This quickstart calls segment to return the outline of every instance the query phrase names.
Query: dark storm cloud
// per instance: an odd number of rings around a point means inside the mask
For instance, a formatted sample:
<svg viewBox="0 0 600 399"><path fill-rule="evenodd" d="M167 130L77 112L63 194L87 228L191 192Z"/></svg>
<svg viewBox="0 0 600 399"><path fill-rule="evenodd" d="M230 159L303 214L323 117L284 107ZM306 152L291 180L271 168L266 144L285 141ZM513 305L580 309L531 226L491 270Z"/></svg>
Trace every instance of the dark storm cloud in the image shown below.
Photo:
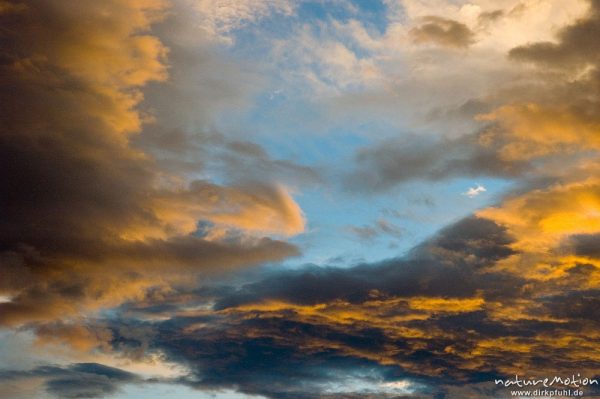
<svg viewBox="0 0 600 399"><path fill-rule="evenodd" d="M422 391L427 391L430 377L413 375L396 366L384 366L375 361L339 351L335 348L340 346L367 351L383 351L390 341L383 331L376 328L358 328L349 330L325 324L318 324L265 315L261 317L216 317L209 319L194 317L177 317L154 326L157 335L153 338L151 348L161 350L169 359L185 365L191 370L191 374L183 378L180 382L201 390L235 388L245 393L262 395L274 398L308 398L321 397L329 392L332 398L357 394L354 387L345 388L344 384L355 378L365 385L363 394L356 397L367 397L396 398L398 394L373 391L382 383L408 377ZM310 342L318 342L318 346L310 347ZM199 328L202 323L205 327Z"/></svg>
<svg viewBox="0 0 600 399"><path fill-rule="evenodd" d="M443 260L462 262L472 266L489 266L500 260L516 253L510 246L513 240L504 228L489 220L473 217L469 217L441 230L434 239L419 246L412 251L418 253L426 250Z"/></svg>
<svg viewBox="0 0 600 399"><path fill-rule="evenodd" d="M427 16L422 18L422 24L412 29L409 33L415 43L421 44L426 43L430 43L445 47L456 48L466 48L473 43L475 34L464 24L457 21L436 16Z"/></svg>
<svg viewBox="0 0 600 399"><path fill-rule="evenodd" d="M152 341L152 348L161 350L169 359L186 365L193 372L182 381L198 389L236 388L248 394L258 394L273 398L309 398L322 396L338 387L338 397L380 395L385 398L402 396L399 391L386 393L386 384L401 381L410 382L411 392L407 397L437 397L445 392L445 386L456 387L483 382L488 384L487 390L494 391L490 381L503 375L494 366L505 365L505 353L484 358L485 365L476 370L469 369L469 353L477 348L477 341L485 339L500 339L511 335L534 339L536 334L555 331L564 324L523 321L508 325L487 320L484 312L469 313L463 316L449 316L407 323L408 327L425 331L444 330L444 336L432 337L395 337L393 331L357 321L353 324L332 324L309 319L303 320L291 311L276 313L249 311L241 314L209 319L194 317L176 317L155 327L160 332ZM461 355L447 351L450 346L455 351L462 350L466 353ZM538 356L549 356L548 352Z"/></svg>
<svg viewBox="0 0 600 399"><path fill-rule="evenodd" d="M237 292L220 299L215 306L220 309L267 299L282 300L300 304L311 305L339 299L358 303L367 299L372 291L376 290L384 295L468 297L474 295L478 289L483 289L487 294L500 293L504 284L517 288L523 283L508 275L494 274L476 274L475 269L487 267L515 252L509 247L511 240L501 227L485 219L467 218L443 230L435 237L412 250L407 257L385 261L375 265L365 264L348 269L315 267L310 267L295 271L275 272L264 280L244 286Z"/></svg>
<svg viewBox="0 0 600 399"><path fill-rule="evenodd" d="M438 316L427 319L404 322L403 327L431 333L421 337L396 335L393 328L378 326L374 319L356 320L351 324L329 322L325 319L305 317L291 309L282 311L248 310L238 313L222 313L211 318L195 317L175 317L154 327L160 332L152 341L152 348L161 350L171 360L187 365L193 373L185 378L185 383L199 389L236 388L248 394L258 394L273 398L302 398L321 397L335 387L339 390L338 397L369 397L378 394L388 398L401 396L399 392L386 394L386 384L401 380L410 383L412 393L406 397L442 397L446 391L481 383L488 384L478 390L491 395L499 391L490 381L507 375L500 368L512 367L511 362L517 357L535 362L545 360L556 370L572 370L574 360L568 360L569 348L547 348L531 354L511 352L510 347L496 353L474 355L480 342L500 342L507 337L517 337L525 344L535 342L537 336L559 337L580 325L532 320L516 320L509 323L491 320L484 311ZM480 364L476 369L472 368L473 361Z"/></svg>
<svg viewBox="0 0 600 399"><path fill-rule="evenodd" d="M212 339L203 345L202 338L194 339L186 344L174 339L164 342L167 354L174 350L177 356L183 355L182 361L199 367L195 370L197 381L194 385L199 388L231 386L231 377L235 376L240 391L251 394L258 394L273 398L307 398L321 397L327 390L328 385L340 384L338 397L345 397L345 390L351 391L352 387L344 389L343 385L349 381L348 376L352 376L363 381L365 385L372 384L371 390L375 389L387 373L409 377L396 367L382 367L373 361L367 361L338 354L334 349L328 349L325 343L322 350L314 350L309 353L302 353L307 350L297 346L308 340L323 340L333 345L337 344L351 347L362 344L368 346L372 340L371 348L377 348L377 334L362 332L346 333L325 327L272 319L243 323L235 326L243 331L250 331L257 329L268 337L260 338L228 337L228 339ZM267 336L277 331L296 331L299 336L298 342L281 342ZM195 352L196 358L186 354L182 349L189 350L189 345L215 349L208 352L204 350ZM381 393L382 397L397 397L394 395ZM367 392L363 397L369 397Z"/></svg>
<svg viewBox="0 0 600 399"><path fill-rule="evenodd" d="M62 398L91 398L104 397L115 393L123 383L134 382L139 379L133 374L114 368L92 363L74 365L68 369L64 376L50 379L46 384L46 388L48 392Z"/></svg>
<svg viewBox="0 0 600 399"><path fill-rule="evenodd" d="M126 305L119 310L120 314L136 315L138 321L115 318L108 321L111 345L123 353L160 352L169 360L187 366L191 373L178 382L202 390L228 388L272 398L355 397L360 398L439 398L497 396L506 392L492 384L495 378L505 378L516 371L512 362L518 361L544 372L569 371L580 365L592 370L600 365L593 359L585 360L573 354L571 346L560 346L562 336L587 346L595 344L593 340L584 341L584 336L595 328L596 291L553 294L535 298L535 292L557 292L555 283L541 283L497 270L493 266L517 254L511 247L514 241L504 228L487 219L469 217L449 226L401 258L343 269L311 266L296 270L255 272L255 282L238 286L209 284L193 291L162 295ZM160 304L170 305L166 314Z"/></svg>

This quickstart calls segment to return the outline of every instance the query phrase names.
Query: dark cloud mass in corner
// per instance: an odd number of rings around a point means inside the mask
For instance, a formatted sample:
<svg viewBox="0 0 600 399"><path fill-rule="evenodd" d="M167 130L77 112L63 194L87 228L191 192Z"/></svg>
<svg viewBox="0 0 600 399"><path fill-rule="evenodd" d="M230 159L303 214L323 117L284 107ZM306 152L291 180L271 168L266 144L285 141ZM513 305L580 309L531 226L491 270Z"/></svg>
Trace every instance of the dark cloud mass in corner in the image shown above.
<svg viewBox="0 0 600 399"><path fill-rule="evenodd" d="M512 49L509 54L514 59L533 62L548 66L560 66L568 68L575 66L580 67L592 65L597 67L600 50L600 45L596 39L600 33L600 3L596 0L590 0L591 6L589 15L574 25L570 25L560 30L558 37L558 42L546 42L532 43Z"/></svg>

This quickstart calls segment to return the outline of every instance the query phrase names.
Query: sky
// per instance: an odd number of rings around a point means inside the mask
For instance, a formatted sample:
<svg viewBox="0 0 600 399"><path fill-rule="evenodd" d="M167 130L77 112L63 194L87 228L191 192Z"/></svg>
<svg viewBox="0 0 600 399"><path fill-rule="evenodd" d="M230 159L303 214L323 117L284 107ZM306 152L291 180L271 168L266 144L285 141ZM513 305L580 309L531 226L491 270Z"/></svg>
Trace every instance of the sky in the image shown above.
<svg viewBox="0 0 600 399"><path fill-rule="evenodd" d="M495 383L496 379L572 376L600 380L600 0L191 0L0 0L0 371L0 399L158 398L195 399L441 399L514 397L510 389ZM586 397L600 397L600 386L582 386Z"/></svg>

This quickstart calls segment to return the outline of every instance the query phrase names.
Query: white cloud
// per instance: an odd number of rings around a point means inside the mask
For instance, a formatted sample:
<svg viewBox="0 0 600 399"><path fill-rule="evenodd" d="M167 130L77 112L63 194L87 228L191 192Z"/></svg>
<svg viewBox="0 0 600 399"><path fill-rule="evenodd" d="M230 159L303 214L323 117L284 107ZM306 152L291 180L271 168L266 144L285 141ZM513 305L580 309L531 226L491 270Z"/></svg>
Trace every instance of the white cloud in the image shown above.
<svg viewBox="0 0 600 399"><path fill-rule="evenodd" d="M487 191L485 187L481 185L477 184L476 187L472 187L467 190L466 192L462 193L462 195L465 195L469 197L469 198L473 198L477 196L482 193Z"/></svg>
<svg viewBox="0 0 600 399"><path fill-rule="evenodd" d="M380 32L358 16L345 21L331 17L326 23L316 19L290 20L291 36L271 38L271 48L266 58L272 62L271 74L279 85L286 84L286 92L297 97L303 95L328 110L322 120L315 121L315 131L342 119L363 123L369 119L392 125L403 130L443 131L450 136L462 134L465 130L479 127L470 112L463 112L462 106L472 100L477 99L491 107L501 101L506 82L523 82L533 77L524 73L522 68L509 60L506 54L511 48L532 41L551 40L558 29L584 14L588 2L581 0L566 3L559 0L540 0L524 2L520 0L388 0L385 31ZM448 49L414 43L408 33L428 15L437 15L466 25L473 33L474 42L466 49ZM483 25L480 18L482 14L499 12L497 19ZM264 9L274 13L281 8L272 7ZM454 119L448 124L448 113ZM365 134L376 131L366 129ZM233 15L247 15L242 12Z"/></svg>
<svg viewBox="0 0 600 399"><path fill-rule="evenodd" d="M201 24L207 31L211 35L221 40L226 43L232 43L232 38L229 34L233 31L241 28L248 24L256 21L273 13L278 13L286 15L292 14L294 10L293 4L287 0L196 0L195 7L200 14Z"/></svg>

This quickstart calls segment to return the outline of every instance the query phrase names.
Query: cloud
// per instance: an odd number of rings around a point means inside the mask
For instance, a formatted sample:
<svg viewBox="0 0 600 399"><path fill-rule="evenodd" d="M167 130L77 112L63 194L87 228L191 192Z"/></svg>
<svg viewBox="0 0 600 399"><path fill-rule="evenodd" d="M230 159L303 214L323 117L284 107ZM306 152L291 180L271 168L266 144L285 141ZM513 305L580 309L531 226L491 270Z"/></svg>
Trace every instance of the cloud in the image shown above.
<svg viewBox="0 0 600 399"><path fill-rule="evenodd" d="M475 295L477 284L468 277L471 267L483 268L514 253L508 246L511 240L500 227L484 219L467 218L443 230L437 237L415 248L408 258L386 261L375 267L368 265L362 265L346 270L335 268L327 268L315 267L293 272L275 273L263 281L245 286L235 294L225 298L216 304L217 309L225 308L255 301L259 298L312 305L333 300L337 298L351 302L365 300L374 289L385 295L393 295L401 292L404 296L423 295L427 294L439 296L462 297ZM445 261L449 262L447 266L442 265Z"/></svg>
<svg viewBox="0 0 600 399"><path fill-rule="evenodd" d="M256 142L255 129L247 126L235 130L221 127L221 120L234 121L253 107L256 97L261 95L269 83L264 71L254 63L223 50L204 30L205 7L223 10L240 6L250 12L258 12L259 4L254 11L252 2L217 3L213 2L174 2L164 20L153 28L153 32L168 48L169 80L156 85L149 85L144 88L144 99L140 109L151 111L153 120L131 139L131 145L151 156L163 173L197 179L201 176L226 185L246 185L255 183L284 186L291 192L322 183L322 178L315 168L289 160L276 157Z"/></svg>
<svg viewBox="0 0 600 399"><path fill-rule="evenodd" d="M469 197L469 198L473 198L481 194L482 193L487 191L486 188L478 184L476 187L472 187L467 190L466 192L462 193L462 195L465 195Z"/></svg>
<svg viewBox="0 0 600 399"><path fill-rule="evenodd" d="M409 397L435 398L446 395L497 396L504 393L491 381L536 367L537 373L569 373L576 367L592 377L599 373L598 360L590 355L595 341L595 313L593 309L596 291L580 284L596 274L595 266L580 264L559 279L540 279L526 272L532 266L526 256L531 249L518 245L521 234L486 218L469 217L446 228L408 253L405 257L347 268L309 266L295 270L265 270L257 275L256 281L234 286L213 285L173 297L166 321L135 323L129 328L148 328L157 332L152 335L150 347L163 351L169 360L185 364L191 371L185 382L198 389L237 388L242 392L276 398L308 398L326 394L344 397L388 397L384 385L403 380L411 387ZM134 308L141 315L159 310L151 303ZM519 257L521 269L507 269L502 266ZM185 303L188 310L178 309L178 303Z"/></svg>
<svg viewBox="0 0 600 399"><path fill-rule="evenodd" d="M478 16L478 20L479 24L485 26L497 21L498 20L502 18L505 14L504 10L500 9L496 9L498 10L488 11L483 12Z"/></svg>
<svg viewBox="0 0 600 399"><path fill-rule="evenodd" d="M109 343L112 338L112 332L105 326L103 327L98 325L88 326L81 324L69 324L62 321L40 325L35 330L38 345L45 345L50 343L59 344L66 343L76 350L84 353L99 348L106 350L110 350Z"/></svg>
<svg viewBox="0 0 600 399"><path fill-rule="evenodd" d="M291 187L298 188L320 186L325 181L318 171L313 167L298 164L288 160L280 159L275 159L261 146L251 141L228 137L224 134L215 132L205 133L191 129L173 128L167 127L170 121L166 121L161 118L162 122L148 127L136 138L136 144L153 154L162 167L166 170L183 171L194 174L200 167L205 173L225 179L233 184L246 184L254 182L269 182L273 186L277 182L284 182ZM164 90L161 95L161 100L166 101L170 94L173 94L172 102L177 102L177 96L168 90ZM196 96L201 96L203 92L198 92Z"/></svg>
<svg viewBox="0 0 600 399"><path fill-rule="evenodd" d="M597 118L596 54L568 56L576 64L572 70L550 57L538 58L536 44L525 46L521 58L535 63L531 75L545 83L537 86L529 81L497 95L502 104L479 117L489 125L474 133L444 140L393 140L358 153L358 172L348 182L380 190L413 179L437 180L455 176L477 176L484 174L521 179L522 186L496 204L448 227L409 252L406 256L347 268L309 266L292 270L265 271L253 281L195 291L197 303L207 303L161 322L155 344L170 357L191 367L191 384L199 388L239 386L240 391L274 397L315 397L351 382L364 384L348 394L368 396L377 382L410 381L416 397L497 397L508 393L492 385L493 379L535 370L537 375L571 374L574 369L593 378L600 373L600 360L594 350L598 343L596 301L600 273L593 245L599 229L596 128ZM597 17L597 2L593 2L588 16L563 29L553 46L571 54L567 33L593 23Z"/></svg>
<svg viewBox="0 0 600 399"><path fill-rule="evenodd" d="M220 0L216 1L206 0L200 0L193 3L195 7L202 17L201 25L210 35L214 35L216 39L222 40L228 43L232 43L232 38L228 35L233 31L239 29L245 25L261 19L273 13L280 13L286 15L290 14L294 8L293 3L287 0L248 0L240 1Z"/></svg>
<svg viewBox="0 0 600 399"><path fill-rule="evenodd" d="M21 3L15 3L7 1L4 1L0 2L0 14L18 13L27 10L27 6L25 4Z"/></svg>
<svg viewBox="0 0 600 399"><path fill-rule="evenodd" d="M509 370L511 366L503 360L506 353L475 356L468 353L502 336L530 334L534 331L552 331L557 324L544 324L531 320L509 323L488 318L500 303L509 303L520 296L527 282L520 277L488 272L488 268L514 253L508 247L512 241L501 227L485 219L469 218L457 223L415 249L407 257L344 269L316 267L307 267L297 270L267 271L255 282L238 287L210 286L182 295L189 310L167 311L169 319L165 321L127 323L130 329L151 329L149 350L160 350L172 361L184 364L192 371L184 382L199 389L223 389L235 386L242 392L276 398L294 397L307 398L328 394L396 397L387 385L402 380L411 387L411 397L432 397L444 391L443 386L491 380L498 372L489 366L484 376L476 364L495 362ZM115 341L136 347L135 339L119 339L119 320L112 320ZM144 307L133 304L139 316L145 313ZM155 311L151 302L145 306L150 314ZM214 302L213 308L200 305ZM178 304L176 293L171 303Z"/></svg>
<svg viewBox="0 0 600 399"><path fill-rule="evenodd" d="M579 234L571 236L569 239L570 242L573 247L575 254L581 256L585 256L593 258L600 259L600 233L593 234Z"/></svg>
<svg viewBox="0 0 600 399"><path fill-rule="evenodd" d="M168 50L150 30L168 13L166 2L151 0L103 2L84 2L69 6L41 1L30 2L22 12L3 14L2 65L2 101L0 143L0 169L8 192L0 201L0 209L5 216L0 223L1 293L12 299L1 304L0 324L15 324L71 316L76 317L87 310L119 305L120 301L143 297L149 288L190 281L205 273L279 260L299 253L294 245L263 237L267 235L286 236L303 232L304 216L287 188L270 180L257 183L241 181L231 185L221 185L189 176L187 170L166 170L150 153L135 145L131 139L153 118L143 108L143 88L151 82L165 82L168 78ZM199 224L210 228L197 234Z"/></svg>
<svg viewBox="0 0 600 399"><path fill-rule="evenodd" d="M61 377L49 380L46 384L46 389L51 393L64 398L101 397L117 392L119 384L135 381L136 377L132 374L121 370L97 364L89 363L87 364L78 364L70 367L69 371L74 372Z"/></svg>
<svg viewBox="0 0 600 399"><path fill-rule="evenodd" d="M464 135L456 138L440 139L429 139L417 136L391 140L359 150L356 155L357 169L345 176L345 185L351 189L361 191L385 191L405 182L421 180L437 181L453 177L467 176L471 177L490 176L513 178L525 175L533 168L526 160L514 159L506 159L499 154L496 147L500 144L486 142L488 136L493 127L477 133Z"/></svg>
<svg viewBox="0 0 600 399"><path fill-rule="evenodd" d="M591 63L597 65L598 59L598 41L593 39L600 33L600 16L598 3L594 0L589 0L590 7L588 15L577 22L561 29L557 36L558 42L539 42L517 47L511 50L509 54L512 58L519 60L527 61L547 66L565 68L576 66L581 68Z"/></svg>
<svg viewBox="0 0 600 399"><path fill-rule="evenodd" d="M468 127L472 132L451 134L444 138L434 138L425 134L389 139L362 149L356 156L357 166L346 179L347 186L356 190L373 191L384 191L410 180L426 180L437 181L453 177L469 177L492 176L518 180L527 180L535 177L560 175L561 171L592 160L599 148L597 134L600 122L597 117L598 65L597 52L585 50L592 49L598 20L597 5L591 1L588 13L560 30L554 42L532 43L511 48L508 55L513 64L502 70L518 66L525 75L521 82L509 87L498 83L489 88L487 95L465 103L478 105L467 111L468 107L458 107L451 111L429 113L432 118L442 118L445 122L461 108L464 116L482 124ZM523 62L533 64L534 68L524 69Z"/></svg>
<svg viewBox="0 0 600 399"><path fill-rule="evenodd" d="M427 16L422 18L422 24L410 30L409 33L413 41L418 44L426 44L430 43L444 47L457 48L468 48L474 41L475 34L464 24L457 21L436 16Z"/></svg>
<svg viewBox="0 0 600 399"><path fill-rule="evenodd" d="M179 128L167 120L168 132L146 130L143 125L151 119L144 107L142 87L167 80L169 50L149 30L167 10L156 1L89 3L65 6L34 1L18 12L4 13L3 43L16 43L2 50L2 92L0 164L8 194L0 199L0 295L0 323L35 331L38 345L70 347L88 354L130 360L159 358L185 367L186 376L167 381L205 390L226 388L273 398L354 397L497 397L507 393L492 385L492 379L534 370L541 375L577 371L592 377L600 374L597 300L600 278L596 241L600 226L600 201L597 158L598 65L596 52L579 49L581 42L593 50L599 3L593 0L588 14L560 31L556 42L524 44L509 54L518 69L527 61L531 75L469 113L480 113L481 130L443 139L393 139L360 151L346 184L356 190L384 190L415 178L436 181L452 177L488 175L519 179L522 186L491 207L451 224L401 257L343 268L310 265L289 269L266 267L234 276L217 273L256 264L280 261L298 253L297 247L275 237L294 235L305 229L305 219L288 186L277 184L280 176L311 175L310 169L272 158L258 145L201 129L196 140L189 140L196 126ZM71 398L111 396L126 384L152 384L134 374L94 363L87 363L0 372L8 396L39 384L51 396ZM208 142L220 151L196 170L192 153L185 167L172 155L191 143L201 149ZM255 19L245 2L242 10L215 10L226 32ZM360 64L347 47L329 43L322 48L332 49L351 65ZM393 226L377 222L359 233L396 234ZM203 174L210 165L232 165L217 181ZM209 94L231 89L224 98L235 97L233 85L223 84ZM338 88L354 84L355 73L338 80ZM452 24L433 18L429 23L451 31ZM476 20L482 13L472 5L463 9ZM354 71L342 63L325 72ZM238 167L262 172L235 173ZM79 28L84 18L91 30Z"/></svg>
<svg viewBox="0 0 600 399"><path fill-rule="evenodd" d="M26 383L36 379L42 379L46 391L54 397L71 399L86 398L103 398L118 392L123 384L141 382L140 378L134 374L110 367L95 363L78 363L66 367L52 366L44 366L28 371L0 371L0 383L4 386L8 384Z"/></svg>
<svg viewBox="0 0 600 399"><path fill-rule="evenodd" d="M350 226L346 229L350 232L356 235L360 240L367 241L371 241L379 236L384 235L390 236L395 238L399 238L403 236L403 230L399 227L390 222L386 219L380 218L373 223L373 225L361 226Z"/></svg>
<svg viewBox="0 0 600 399"><path fill-rule="evenodd" d="M496 122L507 141L499 150L506 159L547 159L547 166L536 174L551 177L542 186L534 185L507 198L495 207L479 211L478 215L488 218L506 227L516 240L512 247L521 254L501 263L500 267L514 272L525 273L531 278L546 281L556 281L567 276L569 282L577 281L585 270L586 279L581 280L581 289L592 289L598 284L595 261L586 244L600 229L597 222L598 202L597 160L598 146L596 131L599 123L597 111L599 105L597 97L599 77L597 71L600 64L595 51L588 51L600 20L599 3L590 0L588 15L559 30L556 42L533 43L513 49L509 55L516 61L533 63L538 74L546 83L541 91L527 94L524 99L499 108L485 117ZM523 263L529 265L524 271Z"/></svg>

